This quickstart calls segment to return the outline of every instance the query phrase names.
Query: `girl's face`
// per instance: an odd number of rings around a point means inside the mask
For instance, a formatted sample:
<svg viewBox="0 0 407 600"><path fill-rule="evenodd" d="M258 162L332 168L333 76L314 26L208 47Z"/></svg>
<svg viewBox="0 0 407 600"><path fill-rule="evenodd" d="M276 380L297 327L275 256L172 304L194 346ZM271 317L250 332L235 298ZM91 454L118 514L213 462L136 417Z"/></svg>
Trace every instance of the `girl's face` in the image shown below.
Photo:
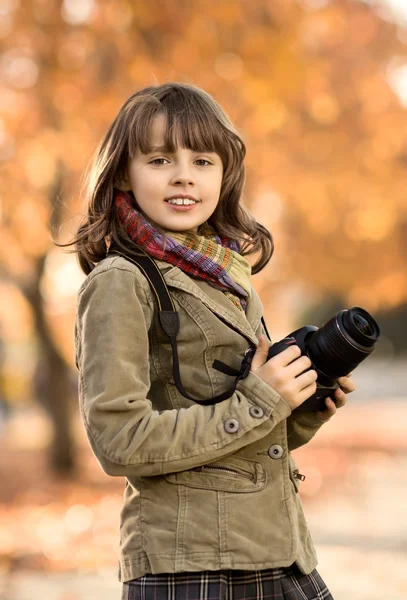
<svg viewBox="0 0 407 600"><path fill-rule="evenodd" d="M146 155L138 151L135 157L130 161L128 170L129 176L129 184L138 204L145 214L163 228L178 232L189 230L197 231L199 225L203 224L213 213L219 200L223 173L223 166L220 156L213 152L197 152L178 146L174 154L163 151L166 123L164 115L158 115L153 122L151 130L151 147L156 150ZM168 203L169 198L177 199L188 197L196 201L190 204L182 205Z"/></svg>

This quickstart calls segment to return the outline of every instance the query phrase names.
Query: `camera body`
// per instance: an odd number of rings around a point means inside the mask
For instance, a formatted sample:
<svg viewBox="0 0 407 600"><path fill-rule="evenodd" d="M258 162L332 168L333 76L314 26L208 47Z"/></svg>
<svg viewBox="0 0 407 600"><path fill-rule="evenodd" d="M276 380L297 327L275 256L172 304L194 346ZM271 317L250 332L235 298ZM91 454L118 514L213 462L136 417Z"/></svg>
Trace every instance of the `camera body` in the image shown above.
<svg viewBox="0 0 407 600"><path fill-rule="evenodd" d="M334 392L339 386L336 379L328 377L318 370L313 363L310 369L314 369L318 372L317 385L317 389L315 393L294 410L300 412L323 410L326 408L325 402L325 398L330 397L335 401L333 396ZM309 357L306 340L319 329L314 326L305 326L296 330L283 339L271 346L268 353L267 360L280 353L291 345L297 345L301 350L301 354Z"/></svg>
<svg viewBox="0 0 407 600"><path fill-rule="evenodd" d="M317 370L317 388L315 393L294 410L300 412L323 410L326 408L325 399L330 396L334 402L333 392L339 387L337 379L348 374L352 371L366 358L371 354L380 335L380 329L373 317L366 311L358 306L340 311L320 328L313 326L306 326L296 330L283 339L271 345L268 352L267 361L292 345L297 345L301 350L302 355L308 356L312 364L311 368Z"/></svg>

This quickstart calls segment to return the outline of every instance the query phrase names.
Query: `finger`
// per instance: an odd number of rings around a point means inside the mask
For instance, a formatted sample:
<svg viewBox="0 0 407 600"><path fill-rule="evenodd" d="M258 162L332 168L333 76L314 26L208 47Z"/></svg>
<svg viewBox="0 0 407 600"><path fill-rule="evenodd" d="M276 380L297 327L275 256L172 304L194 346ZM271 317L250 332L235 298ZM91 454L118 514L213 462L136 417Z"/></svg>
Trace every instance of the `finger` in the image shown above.
<svg viewBox="0 0 407 600"><path fill-rule="evenodd" d="M326 409L322 411L316 411L316 415L321 419L325 421L327 421L335 414L337 409L335 404L331 398L327 397L325 400Z"/></svg>
<svg viewBox="0 0 407 600"><path fill-rule="evenodd" d="M347 401L346 396L346 394L339 388L335 390L334 395L336 402L336 407L339 408L340 408L345 405Z"/></svg>
<svg viewBox="0 0 407 600"><path fill-rule="evenodd" d="M325 400L325 404L326 408L322 411L318 411L326 415L333 416L336 412L337 408L336 404L330 397L326 397Z"/></svg>
<svg viewBox="0 0 407 600"><path fill-rule="evenodd" d="M252 360L251 367L251 371L255 372L259 368L266 362L267 358L268 350L269 346L265 335L261 334L259 337L258 345L255 353Z"/></svg>
<svg viewBox="0 0 407 600"><path fill-rule="evenodd" d="M270 363L277 367L282 366L284 367L288 365L293 361L301 356L301 352L300 348L296 345L292 345L280 353L270 359Z"/></svg>
<svg viewBox="0 0 407 600"><path fill-rule="evenodd" d="M326 408L327 406L326 411L332 416L336 413L337 409L337 406L333 399L329 397L328 396L325 400Z"/></svg>
<svg viewBox="0 0 407 600"><path fill-rule="evenodd" d="M313 395L314 394L316 390L316 386L315 382L311 384L302 389L296 396L297 397L297 401L296 405L298 406Z"/></svg>
<svg viewBox="0 0 407 600"><path fill-rule="evenodd" d="M309 386L309 385L313 385L316 390L316 386L317 372L314 370L309 370L296 377L294 381L297 389L301 390Z"/></svg>
<svg viewBox="0 0 407 600"><path fill-rule="evenodd" d="M312 365L311 360L306 356L300 356L300 357L291 362L286 368L286 374L291 377L296 377L308 370L309 370Z"/></svg>
<svg viewBox="0 0 407 600"><path fill-rule="evenodd" d="M342 377L338 379L338 383L345 393L350 393L356 389L356 385L354 381L351 379L347 377Z"/></svg>

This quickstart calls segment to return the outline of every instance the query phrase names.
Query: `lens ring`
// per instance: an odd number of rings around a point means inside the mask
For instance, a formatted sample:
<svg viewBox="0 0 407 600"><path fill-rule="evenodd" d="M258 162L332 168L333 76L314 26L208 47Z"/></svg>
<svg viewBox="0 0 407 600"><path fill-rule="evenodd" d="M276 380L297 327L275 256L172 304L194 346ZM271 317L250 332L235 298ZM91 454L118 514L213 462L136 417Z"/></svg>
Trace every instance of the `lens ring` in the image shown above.
<svg viewBox="0 0 407 600"><path fill-rule="evenodd" d="M374 318L365 310L359 307L353 307L349 309L342 315L344 328L349 337L352 339L358 344L369 347L373 345L379 337L380 333L379 327Z"/></svg>
<svg viewBox="0 0 407 600"><path fill-rule="evenodd" d="M308 338L306 347L307 353L319 376L328 379L335 379L350 372L369 356L374 349L375 344L380 335L380 330L375 320L365 311L357 306L347 310L341 310ZM373 335L367 335L359 330L366 324L372 327ZM362 316L362 327L357 327L352 317L356 314Z"/></svg>
<svg viewBox="0 0 407 600"><path fill-rule="evenodd" d="M344 325L344 316L348 311L344 310L338 313L334 318L335 322L335 327L336 331L339 336L337 342L342 339L341 343L345 342L347 346L347 352L352 348L359 353L361 352L365 353L370 354L371 350L371 346L363 345L356 340L354 335L353 338L348 332ZM345 348L342 349L345 350Z"/></svg>

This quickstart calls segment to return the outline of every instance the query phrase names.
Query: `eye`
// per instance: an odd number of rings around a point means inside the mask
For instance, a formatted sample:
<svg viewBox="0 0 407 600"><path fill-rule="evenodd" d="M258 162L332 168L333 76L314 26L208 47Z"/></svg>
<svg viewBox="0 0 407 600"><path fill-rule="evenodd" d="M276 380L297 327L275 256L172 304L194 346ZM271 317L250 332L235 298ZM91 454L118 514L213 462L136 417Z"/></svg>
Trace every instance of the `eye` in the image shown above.
<svg viewBox="0 0 407 600"><path fill-rule="evenodd" d="M149 164L163 164L162 162L160 163L156 161L165 161L168 159L162 158L155 158L157 159L153 159Z"/></svg>
<svg viewBox="0 0 407 600"><path fill-rule="evenodd" d="M213 164L209 161L205 159L197 159L196 162L202 162L200 163L204 162L208 164L209 165ZM206 166L204 165L199 165L202 166Z"/></svg>

